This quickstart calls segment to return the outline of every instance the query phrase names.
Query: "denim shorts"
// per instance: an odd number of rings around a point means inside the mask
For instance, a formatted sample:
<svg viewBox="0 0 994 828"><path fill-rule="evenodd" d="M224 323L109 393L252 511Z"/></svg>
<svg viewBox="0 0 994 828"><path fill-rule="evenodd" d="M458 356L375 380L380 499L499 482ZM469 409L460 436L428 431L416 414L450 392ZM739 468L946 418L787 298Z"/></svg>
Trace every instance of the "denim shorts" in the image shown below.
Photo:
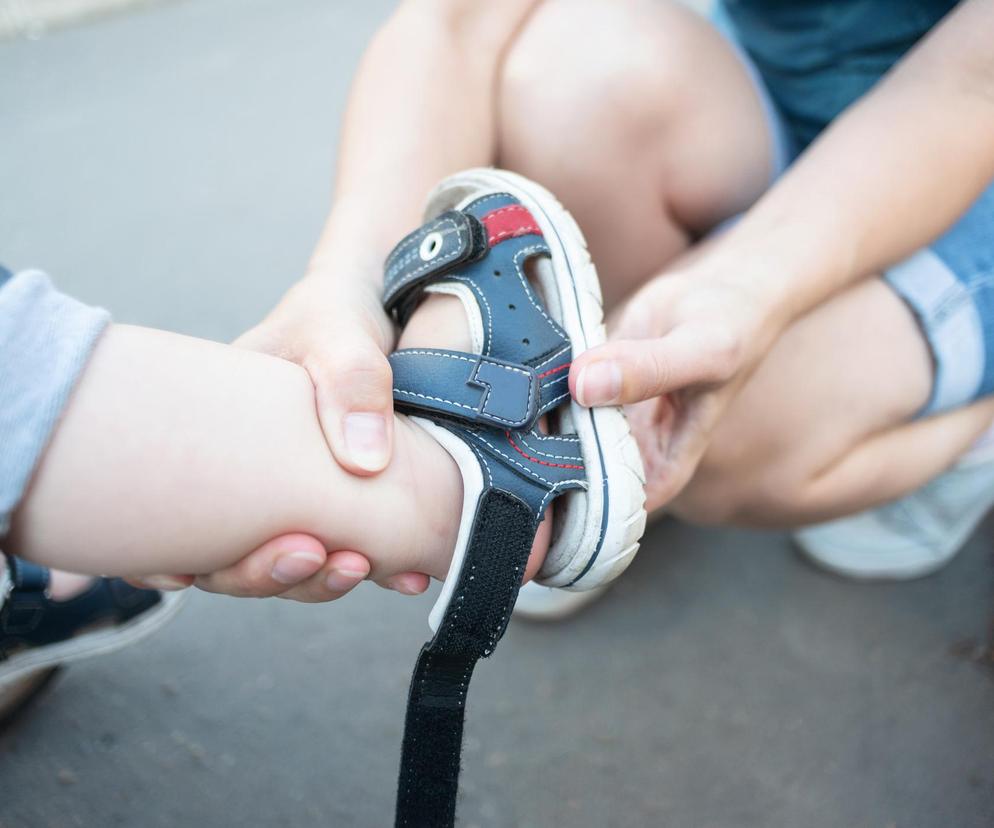
<svg viewBox="0 0 994 828"><path fill-rule="evenodd" d="M964 215L938 240L885 271L884 282L911 307L932 353L934 369L932 395L919 416L925 416L965 405L981 397L994 394L994 184L979 197ZM805 112L804 119L791 117L777 101L763 69L743 47L730 18L719 3L711 18L735 49L752 80L764 108L773 143L774 178L781 174L817 132L810 126L817 113ZM818 94L810 97L841 105L856 100L875 83L893 61L890 57L878 62L862 60L833 72L834 66L820 71ZM824 124L838 112L826 112Z"/></svg>

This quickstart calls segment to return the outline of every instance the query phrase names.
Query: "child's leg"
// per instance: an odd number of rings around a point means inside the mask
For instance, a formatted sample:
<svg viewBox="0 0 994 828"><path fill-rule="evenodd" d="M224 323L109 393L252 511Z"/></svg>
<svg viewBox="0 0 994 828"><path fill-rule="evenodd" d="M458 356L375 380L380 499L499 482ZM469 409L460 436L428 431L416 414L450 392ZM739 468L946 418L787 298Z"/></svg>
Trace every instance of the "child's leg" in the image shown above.
<svg viewBox="0 0 994 828"><path fill-rule="evenodd" d="M389 467L375 478L359 478L342 471L331 457L316 418L313 388L304 370L293 364L252 352L147 329L113 326L99 343L23 503L13 519L12 544L26 558L75 571L136 574L169 571L209 572L235 562L249 549L278 534L299 531L315 535L330 549L352 549L369 557L375 579L402 571L421 571L442 578L454 545L461 501L461 481L455 464L442 448L406 418L397 417L395 454Z"/></svg>

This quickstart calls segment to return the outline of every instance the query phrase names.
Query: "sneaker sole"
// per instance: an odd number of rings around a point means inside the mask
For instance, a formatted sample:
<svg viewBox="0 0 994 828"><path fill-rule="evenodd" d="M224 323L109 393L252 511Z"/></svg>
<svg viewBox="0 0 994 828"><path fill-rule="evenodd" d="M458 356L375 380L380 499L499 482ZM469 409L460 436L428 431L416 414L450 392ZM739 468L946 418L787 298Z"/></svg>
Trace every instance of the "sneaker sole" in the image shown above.
<svg viewBox="0 0 994 828"><path fill-rule="evenodd" d="M589 486L586 494L587 512L580 548L592 551L574 557L554 572L541 572L538 581L547 586L583 591L605 584L619 576L633 560L646 524L644 473L639 451L623 411L618 407L586 408L571 399L571 417L582 444ZM480 168L462 172L442 181L429 197L428 216L461 202L460 191L485 190L510 193L528 208L542 230L550 250L562 307L562 320L558 320L571 339L574 359L585 351L606 342L607 336L603 320L603 303L599 280L582 232L571 214L543 187L517 174L489 168Z"/></svg>
<svg viewBox="0 0 994 828"><path fill-rule="evenodd" d="M804 547L803 542L795 538L795 547L802 558L815 567L834 576L851 581L870 583L879 583L909 581L927 577L944 568L954 556L939 560L932 560L927 563L908 565L894 564L889 566L884 564L873 567L850 567L843 563L838 563Z"/></svg>

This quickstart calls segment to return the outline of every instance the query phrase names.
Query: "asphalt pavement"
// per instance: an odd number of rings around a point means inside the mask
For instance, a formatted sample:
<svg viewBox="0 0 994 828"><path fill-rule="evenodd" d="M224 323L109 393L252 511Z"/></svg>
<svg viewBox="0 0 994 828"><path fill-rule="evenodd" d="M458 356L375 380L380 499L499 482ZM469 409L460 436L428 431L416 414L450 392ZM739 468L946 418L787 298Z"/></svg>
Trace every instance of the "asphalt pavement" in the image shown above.
<svg viewBox="0 0 994 828"><path fill-rule="evenodd" d="M767 828L988 828L994 824L994 663L991 656L994 520L989 519L956 560L936 577L904 585L853 585L816 571L798 559L784 534L698 529L667 521L650 529L632 569L597 605L571 623L545 627L514 623L499 651L478 669L469 704L460 824L485 828L568 826L579 828ZM117 319L227 341L259 319L302 270L328 207L333 154L346 89L363 45L391 3L324 0L188 0L98 20L40 37L0 43L0 260L13 267L43 266L67 292L110 308ZM28 715L0 736L0 828L235 826L383 826L390 825L407 679L426 630L430 597L412 599L363 586L352 598L327 607L193 595L178 619L146 644L69 668Z"/></svg>

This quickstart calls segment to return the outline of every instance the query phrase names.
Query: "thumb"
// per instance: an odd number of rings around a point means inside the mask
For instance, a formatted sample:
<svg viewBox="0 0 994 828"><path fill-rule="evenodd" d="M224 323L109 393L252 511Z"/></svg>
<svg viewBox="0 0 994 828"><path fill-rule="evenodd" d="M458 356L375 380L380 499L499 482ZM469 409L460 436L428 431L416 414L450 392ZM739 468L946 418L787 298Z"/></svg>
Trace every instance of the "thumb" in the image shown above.
<svg viewBox="0 0 994 828"><path fill-rule="evenodd" d="M727 334L709 333L701 327L688 325L675 328L661 338L613 341L588 351L575 360L570 370L570 388L577 402L587 407L609 405L631 404L695 385L719 383L731 378L737 364L737 348L733 347Z"/></svg>
<svg viewBox="0 0 994 828"><path fill-rule="evenodd" d="M351 473L361 475L377 474L389 464L392 451L393 423L392 372L389 362L377 344L365 334L357 332L353 337L328 340L308 354L303 363L316 387L316 396L321 427L337 462Z"/></svg>

